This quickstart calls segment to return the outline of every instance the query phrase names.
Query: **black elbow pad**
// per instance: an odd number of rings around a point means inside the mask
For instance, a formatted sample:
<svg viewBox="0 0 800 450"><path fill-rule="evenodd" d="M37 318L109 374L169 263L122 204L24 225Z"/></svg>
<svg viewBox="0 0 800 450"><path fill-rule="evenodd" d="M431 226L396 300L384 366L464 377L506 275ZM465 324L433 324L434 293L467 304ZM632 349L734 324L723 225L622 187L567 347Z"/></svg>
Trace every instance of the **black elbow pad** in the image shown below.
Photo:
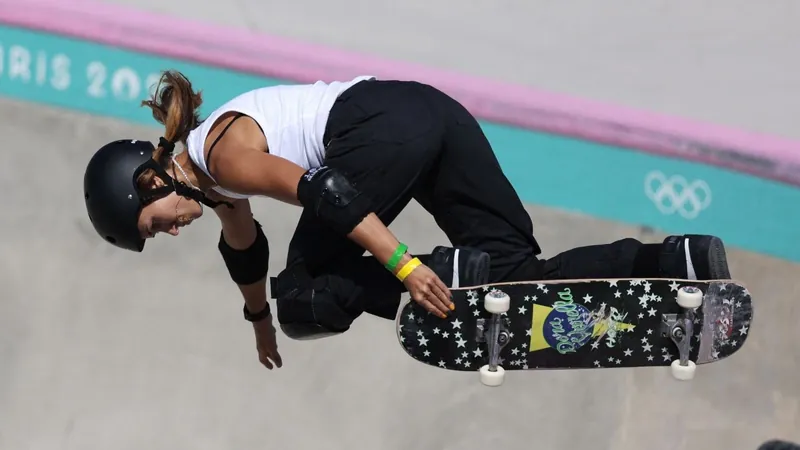
<svg viewBox="0 0 800 450"><path fill-rule="evenodd" d="M303 206L312 210L317 217L324 221L335 230L343 235L349 234L371 211L371 201L360 191L338 170L325 166L310 169L302 176L298 185L298 199Z"/></svg>
<svg viewBox="0 0 800 450"><path fill-rule="evenodd" d="M224 236L221 231L218 245L218 249L222 256L231 278L236 283L240 285L248 285L256 282L267 276L269 265L269 243L265 235L259 222L253 219L256 229L256 238L252 245L246 249L240 250L234 249L224 240Z"/></svg>

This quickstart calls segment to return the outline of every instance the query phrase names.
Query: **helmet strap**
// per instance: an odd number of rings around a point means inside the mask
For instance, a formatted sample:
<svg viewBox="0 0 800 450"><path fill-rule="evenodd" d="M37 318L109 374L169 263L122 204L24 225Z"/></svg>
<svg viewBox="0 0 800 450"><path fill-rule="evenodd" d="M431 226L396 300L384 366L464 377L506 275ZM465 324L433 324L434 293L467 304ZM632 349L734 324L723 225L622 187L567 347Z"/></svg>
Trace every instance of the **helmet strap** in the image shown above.
<svg viewBox="0 0 800 450"><path fill-rule="evenodd" d="M225 205L232 209L234 207L231 203L223 201L215 201L210 199L201 191L190 187L180 181L173 179L174 189L177 194L184 197L192 199L213 209L220 205L224 204Z"/></svg>
<svg viewBox="0 0 800 450"><path fill-rule="evenodd" d="M137 190L144 203L148 203L158 198L165 196L174 191L177 195L194 200L213 209L223 204L232 209L233 205L228 202L211 200L201 191L188 186L184 183L171 177L163 167L152 158L142 165L134 176L134 179L146 169L153 169L166 185L153 189L142 190L137 185Z"/></svg>

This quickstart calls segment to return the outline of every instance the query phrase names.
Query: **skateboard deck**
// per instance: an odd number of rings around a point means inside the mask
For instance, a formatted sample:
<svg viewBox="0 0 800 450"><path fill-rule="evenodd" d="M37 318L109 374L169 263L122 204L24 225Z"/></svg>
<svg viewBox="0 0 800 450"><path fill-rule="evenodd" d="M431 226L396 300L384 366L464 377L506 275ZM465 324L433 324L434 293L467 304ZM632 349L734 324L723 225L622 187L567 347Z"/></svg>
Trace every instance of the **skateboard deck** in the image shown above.
<svg viewBox="0 0 800 450"><path fill-rule="evenodd" d="M398 339L405 351L415 360L443 369L458 371L479 371L483 383L492 386L501 385L505 370L577 369L671 366L674 377L685 380L691 379L697 364L707 364L726 358L741 349L748 335L753 313L750 295L744 286L732 280L704 281L672 279L596 279L506 283L451 289L455 308L445 320L431 314L411 299L399 308L396 323Z"/></svg>

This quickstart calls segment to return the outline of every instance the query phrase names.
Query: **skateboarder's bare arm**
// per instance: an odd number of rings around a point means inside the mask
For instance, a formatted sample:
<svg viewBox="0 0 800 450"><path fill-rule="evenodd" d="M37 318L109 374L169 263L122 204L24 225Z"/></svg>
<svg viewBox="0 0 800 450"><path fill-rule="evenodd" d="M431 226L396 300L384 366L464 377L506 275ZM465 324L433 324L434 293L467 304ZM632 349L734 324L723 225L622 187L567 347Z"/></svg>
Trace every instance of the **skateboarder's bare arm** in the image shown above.
<svg viewBox="0 0 800 450"><path fill-rule="evenodd" d="M211 168L221 186L232 191L267 196L293 205L302 206L298 196L298 184L306 171L301 167L285 159L264 152L257 148L247 148L247 142L242 142L238 146L233 138L228 141L222 140L218 145L225 144L225 149L216 149ZM381 263L386 263L400 244L398 240L376 215L369 213L347 236L374 255ZM406 255L399 266L411 259ZM236 134L228 132L232 137Z"/></svg>

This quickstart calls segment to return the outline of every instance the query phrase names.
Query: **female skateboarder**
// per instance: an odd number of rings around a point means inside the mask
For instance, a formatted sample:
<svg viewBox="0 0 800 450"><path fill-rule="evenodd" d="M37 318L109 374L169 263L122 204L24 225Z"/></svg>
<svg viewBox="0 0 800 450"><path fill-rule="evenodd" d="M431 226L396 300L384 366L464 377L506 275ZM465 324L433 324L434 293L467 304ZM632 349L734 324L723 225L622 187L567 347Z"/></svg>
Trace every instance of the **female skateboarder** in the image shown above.
<svg viewBox="0 0 800 450"><path fill-rule="evenodd" d="M147 239L161 232L173 235L203 214L203 205L213 208L221 223L218 248L231 277L244 297L244 318L254 323L260 359L266 367L281 366L266 289L269 255L268 239L251 213L249 198L263 195L304 208L288 250L287 265L276 278L272 291L281 328L293 339L311 338L344 332L363 311L392 320L404 291L428 310L443 317L453 308L448 288L492 282L544 279L632 277L728 278L723 242L713 236L671 236L661 243L645 244L633 239L569 250L546 261L537 257L542 252L533 234L532 223L511 183L507 179L477 121L461 104L433 87L413 81L385 81L366 76L343 82L275 86L250 91L235 97L201 120L197 111L202 99L182 73L165 71L152 98L144 103L166 129L157 146L143 140L118 140L101 147L89 161L84 178L85 201L90 220L101 238L121 248L141 252ZM439 246L427 255L411 255L401 240L386 229L413 197L430 213L451 242L452 247ZM173 153L177 142L185 146L186 152Z"/></svg>

